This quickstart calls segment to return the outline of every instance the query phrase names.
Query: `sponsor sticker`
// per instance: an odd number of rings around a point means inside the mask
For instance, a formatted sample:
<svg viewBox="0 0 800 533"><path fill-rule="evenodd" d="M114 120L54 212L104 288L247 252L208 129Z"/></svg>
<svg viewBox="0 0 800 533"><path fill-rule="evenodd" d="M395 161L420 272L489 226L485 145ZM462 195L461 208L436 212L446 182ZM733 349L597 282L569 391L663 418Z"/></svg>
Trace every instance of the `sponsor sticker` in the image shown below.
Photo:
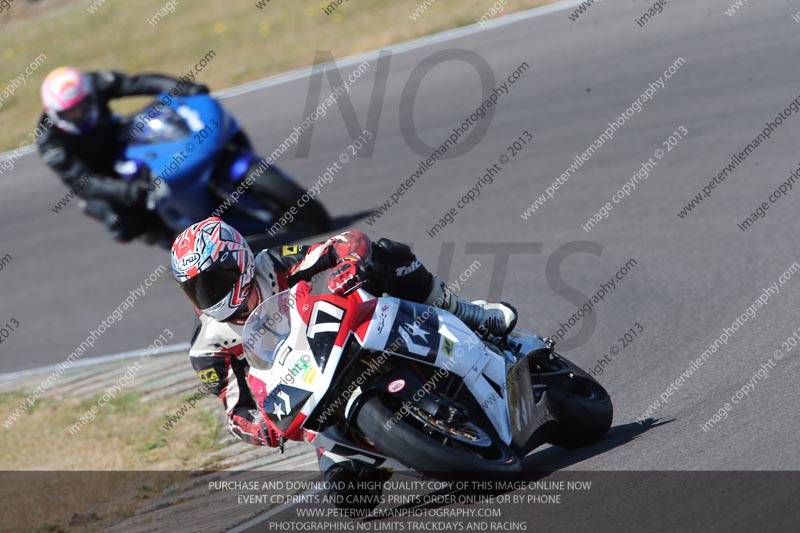
<svg viewBox="0 0 800 533"><path fill-rule="evenodd" d="M417 258L413 262L408 265L396 268L396 276L400 277L408 275L412 273L421 267L421 263Z"/></svg>
<svg viewBox="0 0 800 533"><path fill-rule="evenodd" d="M401 391L405 387L406 383L404 379L398 379L389 383L387 388L389 392L394 393Z"/></svg>
<svg viewBox="0 0 800 533"><path fill-rule="evenodd" d="M380 313L378 319L378 323L377 332L382 335L385 324L387 316L387 311L390 307L387 305L383 305L380 310Z"/></svg>
<svg viewBox="0 0 800 533"><path fill-rule="evenodd" d="M210 369L204 370L198 372L198 376L201 382L210 384L211 383L217 383L220 379L215 369L211 367Z"/></svg>
<svg viewBox="0 0 800 533"><path fill-rule="evenodd" d="M447 357L452 358L453 353L454 345L453 341L445 337L441 337L443 338L442 351Z"/></svg>
<svg viewBox="0 0 800 533"><path fill-rule="evenodd" d="M178 266L180 270L186 270L198 263L200 258L200 254L196 252L191 252L193 253L188 254L181 258L178 262Z"/></svg>
<svg viewBox="0 0 800 533"><path fill-rule="evenodd" d="M314 368L309 366L306 370L302 378L303 383L311 384L318 375L318 371Z"/></svg>

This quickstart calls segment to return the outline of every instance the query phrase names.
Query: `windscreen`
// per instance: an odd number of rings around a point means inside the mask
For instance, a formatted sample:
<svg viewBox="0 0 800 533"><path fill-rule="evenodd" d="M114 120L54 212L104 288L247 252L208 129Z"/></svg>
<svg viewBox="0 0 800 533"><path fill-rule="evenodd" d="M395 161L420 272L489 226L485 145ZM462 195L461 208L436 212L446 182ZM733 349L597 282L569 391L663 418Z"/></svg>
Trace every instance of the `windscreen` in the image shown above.
<svg viewBox="0 0 800 533"><path fill-rule="evenodd" d="M191 130L184 119L173 109L168 107L157 111L151 105L130 119L129 132L128 136L130 144L142 145L164 143L182 139L191 135Z"/></svg>
<svg viewBox="0 0 800 533"><path fill-rule="evenodd" d="M243 344L246 357L251 367L268 371L272 366L283 342L287 339L291 330L291 311L295 304L294 297L289 289L271 297L259 305L251 314L245 324L243 332Z"/></svg>

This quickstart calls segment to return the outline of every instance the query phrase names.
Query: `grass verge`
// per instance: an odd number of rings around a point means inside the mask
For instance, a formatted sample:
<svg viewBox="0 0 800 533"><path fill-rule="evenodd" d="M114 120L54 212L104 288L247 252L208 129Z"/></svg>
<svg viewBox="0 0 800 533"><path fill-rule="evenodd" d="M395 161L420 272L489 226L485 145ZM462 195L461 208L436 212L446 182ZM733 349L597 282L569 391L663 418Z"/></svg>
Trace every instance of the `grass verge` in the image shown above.
<svg viewBox="0 0 800 533"><path fill-rule="evenodd" d="M218 407L212 400L202 400L167 432L162 427L168 414L173 414L190 396L178 395L142 403L138 392L120 395L101 407L93 420L72 435L67 429L99 401L99 396L83 400L42 398L9 429L2 429L3 437L0 441L0 471L4 471L0 485L0 498L9 503L0 529L16 531L93 531L131 515L136 508L161 495L172 484L190 476L189 471L206 467L205 457L219 447L220 428L217 416ZM22 393L0 394L0 412L11 412L26 398Z"/></svg>
<svg viewBox="0 0 800 533"><path fill-rule="evenodd" d="M154 71L178 75L187 73L210 50L217 54L199 74L199 79L215 90L311 64L317 50L329 50L337 58L472 23L494 9L497 16L550 3L555 0L363 0L349 0L327 14L331 1L287 0L254 0L238 2L220 2L209 0L139 0L135 2L119 0L42 0L29 5L23 0L15 0L7 11L0 14L2 73L0 77L0 109L5 127L0 130L0 150L15 149L34 128L40 112L38 89L47 72L66 63L84 69L112 69L131 72Z"/></svg>

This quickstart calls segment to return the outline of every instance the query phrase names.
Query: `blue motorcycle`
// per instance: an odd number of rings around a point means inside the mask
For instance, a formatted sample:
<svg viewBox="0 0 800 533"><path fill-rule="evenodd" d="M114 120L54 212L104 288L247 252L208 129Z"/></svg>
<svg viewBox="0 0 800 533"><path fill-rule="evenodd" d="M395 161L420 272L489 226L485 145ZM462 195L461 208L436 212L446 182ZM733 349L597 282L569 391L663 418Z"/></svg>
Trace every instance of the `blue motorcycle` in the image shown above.
<svg viewBox="0 0 800 533"><path fill-rule="evenodd" d="M276 228L311 233L321 233L330 230L331 220L325 208L276 165L269 164L255 153L248 138L234 117L225 111L221 104L209 94L176 98L159 97L139 112L124 119L125 124L121 154L116 170L123 179L150 179L149 209L156 213L163 222L167 234L160 240L163 246L187 226L211 216L218 216L246 235L261 234L272 228L270 235ZM292 209L292 216L280 217Z"/></svg>

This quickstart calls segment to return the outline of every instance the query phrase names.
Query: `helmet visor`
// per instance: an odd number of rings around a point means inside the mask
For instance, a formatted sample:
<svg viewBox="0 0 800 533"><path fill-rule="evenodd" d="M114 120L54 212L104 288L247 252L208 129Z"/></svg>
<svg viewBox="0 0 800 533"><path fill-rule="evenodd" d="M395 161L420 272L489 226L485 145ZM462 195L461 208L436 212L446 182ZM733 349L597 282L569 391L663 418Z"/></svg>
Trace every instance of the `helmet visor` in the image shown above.
<svg viewBox="0 0 800 533"><path fill-rule="evenodd" d="M58 119L73 125L79 128L82 128L91 125L95 118L94 108L94 104L91 97L86 97L74 106L56 113Z"/></svg>
<svg viewBox="0 0 800 533"><path fill-rule="evenodd" d="M203 310L211 308L221 301L233 290L241 275L238 265L233 253L228 252L223 260L216 263L210 268L201 272L196 276L182 283L181 287L187 296L198 309Z"/></svg>

